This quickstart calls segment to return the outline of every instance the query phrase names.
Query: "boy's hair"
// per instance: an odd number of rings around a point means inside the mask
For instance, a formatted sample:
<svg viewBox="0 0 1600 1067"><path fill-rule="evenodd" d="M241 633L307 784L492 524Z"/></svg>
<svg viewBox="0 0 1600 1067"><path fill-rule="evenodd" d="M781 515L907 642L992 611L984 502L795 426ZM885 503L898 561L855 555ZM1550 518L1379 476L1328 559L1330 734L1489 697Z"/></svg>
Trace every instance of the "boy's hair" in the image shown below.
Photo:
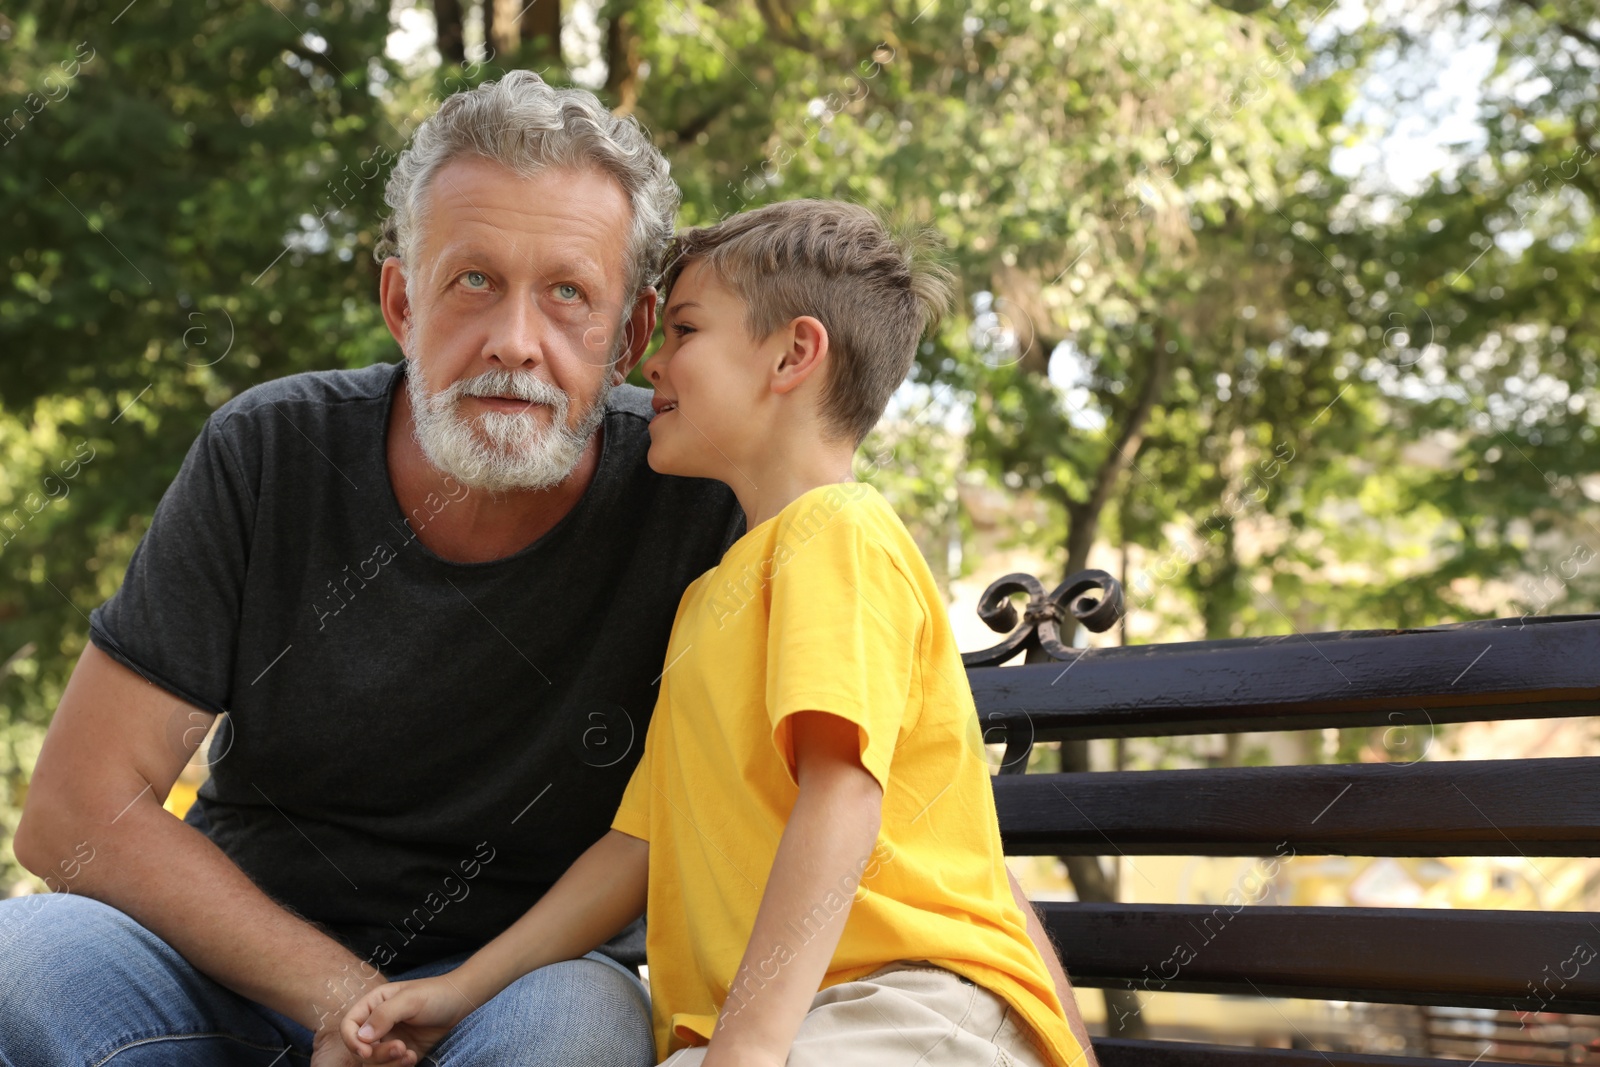
<svg viewBox="0 0 1600 1067"><path fill-rule="evenodd" d="M774 204L730 217L714 225L679 232L665 250L661 290L667 294L689 264L700 262L747 306L745 328L752 338L764 338L799 316L815 316L828 331L831 367L823 387L820 413L833 434L858 446L882 415L892 394L909 373L921 337L938 323L953 297L954 275L931 258L938 238L930 229L894 234L873 211L847 202L803 199Z"/></svg>

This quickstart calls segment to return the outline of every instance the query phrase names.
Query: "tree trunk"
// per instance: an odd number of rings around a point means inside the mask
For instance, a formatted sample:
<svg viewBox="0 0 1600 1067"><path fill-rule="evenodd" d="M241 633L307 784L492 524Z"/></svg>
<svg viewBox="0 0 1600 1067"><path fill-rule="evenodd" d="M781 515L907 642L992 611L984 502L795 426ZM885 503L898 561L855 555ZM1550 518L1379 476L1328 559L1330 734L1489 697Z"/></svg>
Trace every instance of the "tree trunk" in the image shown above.
<svg viewBox="0 0 1600 1067"><path fill-rule="evenodd" d="M1204 563L1204 573L1195 584L1207 640L1221 640L1232 636L1232 625L1248 598L1245 588L1243 570L1238 557L1235 521L1230 517L1211 540L1215 543L1214 555Z"/></svg>
<svg viewBox="0 0 1600 1067"><path fill-rule="evenodd" d="M1136 990L1106 988L1101 990L1105 1006L1106 1036L1133 1039L1145 1039L1149 1037L1148 1028L1141 1014L1141 1002ZM1065 865L1079 900L1088 903L1110 903L1116 901L1118 894L1099 859L1093 856L1062 856L1061 860ZM1061 742L1061 763L1063 771L1088 771L1088 742L1081 740Z"/></svg>
<svg viewBox="0 0 1600 1067"><path fill-rule="evenodd" d="M1138 397L1111 443L1112 447L1093 480L1087 500L1068 502L1065 577L1084 569L1097 536L1102 513L1125 472L1131 467L1142 445L1145 426L1170 377L1172 361L1161 330L1156 332L1153 351ZM1148 1038L1148 1028L1140 1014L1141 1002L1135 990L1103 989L1108 1036L1136 1039ZM1114 902L1118 894L1096 856L1060 856L1080 902ZM1087 772L1090 764L1087 740L1061 741L1061 770ZM1059 622L1061 643L1071 645L1078 623L1069 616ZM1030 650L1027 661L1038 662L1048 659L1039 650Z"/></svg>
<svg viewBox="0 0 1600 1067"><path fill-rule="evenodd" d="M530 58L549 65L560 65L562 61L560 32L561 28L561 15L560 0L533 0L522 12L520 24L520 39L524 47L530 49Z"/></svg>
<svg viewBox="0 0 1600 1067"><path fill-rule="evenodd" d="M1172 355L1166 351L1164 332L1159 329L1155 332L1150 359L1138 395L1114 437L1107 436L1111 446L1104 461L1093 477L1089 494L1084 501L1070 501L1066 506L1067 516L1066 559L1063 578L1086 568L1089 553L1098 535L1100 518L1120 479L1132 467L1144 440L1144 431L1151 413L1165 391L1172 369ZM1077 622L1069 616L1061 620L1061 642L1071 646L1077 627Z"/></svg>
<svg viewBox="0 0 1600 1067"><path fill-rule="evenodd" d="M1141 1003L1134 989L1101 989L1105 1007L1107 1036L1143 1040L1148 1037L1148 1029L1140 1013ZM1079 901L1087 903L1114 903L1117 896L1115 887L1097 858L1093 856L1061 856ZM1087 772L1089 768L1088 741L1078 740L1060 742L1060 770L1064 772ZM1035 648L1026 653L1025 662L1052 662L1041 650Z"/></svg>
<svg viewBox="0 0 1600 1067"><path fill-rule="evenodd" d="M619 114L631 114L636 106L638 95L639 65L638 39L634 32L628 2L617 0L612 4L606 35L607 78L605 87L613 104L613 110Z"/></svg>
<svg viewBox="0 0 1600 1067"><path fill-rule="evenodd" d="M465 60L463 24L463 13L460 0L434 0L434 10L436 21L436 41L443 63L460 66Z"/></svg>
<svg viewBox="0 0 1600 1067"><path fill-rule="evenodd" d="M1119 517L1120 563L1118 579L1126 594L1129 580L1129 542L1127 532L1128 515L1132 496L1131 488L1125 486L1119 508ZM1124 646L1128 645L1128 625L1131 612L1125 610L1118 624L1119 645ZM1121 770L1121 755L1123 748L1123 739L1118 737L1115 741L1119 756L1117 770Z"/></svg>

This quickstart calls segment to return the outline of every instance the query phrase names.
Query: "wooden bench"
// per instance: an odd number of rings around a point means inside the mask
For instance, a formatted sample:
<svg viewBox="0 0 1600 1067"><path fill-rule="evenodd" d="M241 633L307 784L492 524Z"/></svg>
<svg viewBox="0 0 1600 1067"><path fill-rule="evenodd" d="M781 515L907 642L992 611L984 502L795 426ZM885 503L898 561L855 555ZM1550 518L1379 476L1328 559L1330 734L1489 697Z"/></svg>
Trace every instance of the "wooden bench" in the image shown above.
<svg viewBox="0 0 1600 1067"><path fill-rule="evenodd" d="M1026 774L1028 751L1037 742L1368 726L1419 731L1418 742L1444 723L1592 715L1600 711L1600 616L1505 619L1412 630L1347 632L1086 650L1062 647L1057 626L1070 614L1095 630L1106 630L1121 613L1121 587L1104 572L1083 572L1048 594L1030 575L1010 575L989 587L979 608L987 624L1008 635L994 648L964 656L986 740L1007 745L994 791L1008 855L1236 856L1530 857L1600 856L1600 758L1587 757L1196 769ZM1236 906L1042 902L1038 905L1075 986L1117 990L1188 992L1600 1015L1600 915L1590 913L1252 905L1242 899ZM1110 1036L1094 1040L1102 1067L1222 1067L1226 1065L1446 1065L1466 1062L1128 1039L1108 1018ZM1489 1040L1483 1062L1519 1062L1515 1043ZM1020 593L1029 599L1020 619L1011 599ZM998 667L1022 654L1026 664Z"/></svg>

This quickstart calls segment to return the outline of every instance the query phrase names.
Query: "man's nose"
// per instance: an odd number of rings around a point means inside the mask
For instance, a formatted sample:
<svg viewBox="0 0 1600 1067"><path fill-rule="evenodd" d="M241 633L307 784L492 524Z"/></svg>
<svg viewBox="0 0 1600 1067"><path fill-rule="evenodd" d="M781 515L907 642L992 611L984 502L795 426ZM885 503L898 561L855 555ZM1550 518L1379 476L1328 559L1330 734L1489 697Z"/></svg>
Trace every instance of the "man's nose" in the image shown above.
<svg viewBox="0 0 1600 1067"><path fill-rule="evenodd" d="M488 356L509 368L516 368L544 362L544 347L549 341L550 322L532 297L509 300L502 304L489 339Z"/></svg>

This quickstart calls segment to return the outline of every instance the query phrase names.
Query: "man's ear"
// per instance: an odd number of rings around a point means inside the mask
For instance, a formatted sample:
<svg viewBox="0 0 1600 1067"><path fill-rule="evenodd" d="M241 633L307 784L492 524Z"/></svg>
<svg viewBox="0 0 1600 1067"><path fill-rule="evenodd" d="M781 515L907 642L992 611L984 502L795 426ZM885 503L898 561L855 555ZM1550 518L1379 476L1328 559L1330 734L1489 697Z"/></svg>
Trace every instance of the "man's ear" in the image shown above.
<svg viewBox="0 0 1600 1067"><path fill-rule="evenodd" d="M827 363L830 351L830 339L825 326L813 316L800 316L778 331L779 336L784 338L784 345L779 359L772 372L771 387L774 393L786 393L798 387Z"/></svg>
<svg viewBox="0 0 1600 1067"><path fill-rule="evenodd" d="M652 285L641 291L627 320L623 325L624 334L623 349L614 367L612 379L615 384L621 384L641 360L652 339L656 323L658 293Z"/></svg>
<svg viewBox="0 0 1600 1067"><path fill-rule="evenodd" d="M405 271L402 261L397 257L390 256L382 263L380 278L380 303L386 324L403 351L407 352L408 340L412 325L411 311L405 288Z"/></svg>

